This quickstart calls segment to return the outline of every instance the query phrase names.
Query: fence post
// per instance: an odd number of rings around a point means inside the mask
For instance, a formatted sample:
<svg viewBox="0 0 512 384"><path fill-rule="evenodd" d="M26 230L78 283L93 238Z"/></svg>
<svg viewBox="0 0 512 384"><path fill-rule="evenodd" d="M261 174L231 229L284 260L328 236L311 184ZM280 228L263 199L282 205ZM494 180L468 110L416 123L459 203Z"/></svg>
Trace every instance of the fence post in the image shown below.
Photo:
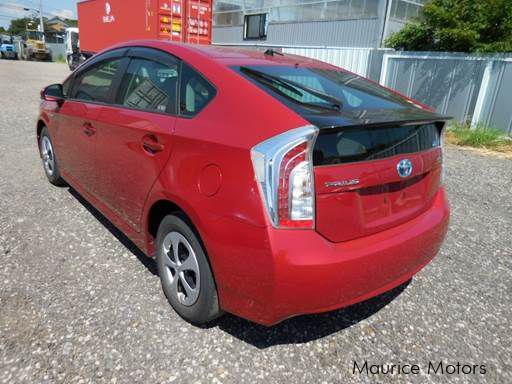
<svg viewBox="0 0 512 384"><path fill-rule="evenodd" d="M484 107L487 96L492 75L494 60L489 60L486 65L482 79L472 119L471 124L471 128L474 129L476 128L483 118Z"/></svg>
<svg viewBox="0 0 512 384"><path fill-rule="evenodd" d="M379 84L383 86L386 86L385 81L386 83L387 72L389 59L389 55L386 53L384 53L383 58L382 67L380 77Z"/></svg>

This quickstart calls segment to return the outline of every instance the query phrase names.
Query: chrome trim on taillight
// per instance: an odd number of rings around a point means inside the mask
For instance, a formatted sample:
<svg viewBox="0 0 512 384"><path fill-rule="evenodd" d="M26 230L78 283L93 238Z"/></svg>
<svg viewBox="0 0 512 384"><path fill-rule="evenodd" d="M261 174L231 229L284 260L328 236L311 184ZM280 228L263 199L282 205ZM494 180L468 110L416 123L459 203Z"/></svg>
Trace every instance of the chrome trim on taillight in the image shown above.
<svg viewBox="0 0 512 384"><path fill-rule="evenodd" d="M447 125L446 121L440 131L440 145L441 153L440 164L441 168L440 179L440 186L444 185L445 175L445 167L444 163L445 151L445 134Z"/></svg>
<svg viewBox="0 0 512 384"><path fill-rule="evenodd" d="M311 186L313 199L312 216L313 224L315 211L314 190L313 157L312 155L314 144L319 131L317 127L308 125L285 132L264 141L258 144L251 149L251 156L256 179L260 192L263 201L271 223L276 228L280 228L279 211L279 191L280 169L283 159L289 151L302 144L307 143L306 160L309 165L311 177Z"/></svg>

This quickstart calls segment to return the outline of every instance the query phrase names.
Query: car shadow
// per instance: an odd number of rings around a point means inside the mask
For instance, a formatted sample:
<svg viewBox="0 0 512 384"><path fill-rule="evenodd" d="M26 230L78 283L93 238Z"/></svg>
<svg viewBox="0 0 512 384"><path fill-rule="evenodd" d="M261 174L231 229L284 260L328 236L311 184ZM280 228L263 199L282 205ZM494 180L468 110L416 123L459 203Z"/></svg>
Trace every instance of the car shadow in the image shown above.
<svg viewBox="0 0 512 384"><path fill-rule="evenodd" d="M260 349L264 349L276 345L305 343L319 339L343 330L356 324L378 312L402 293L412 280L409 280L399 286L373 298L342 309L320 314L304 315L288 319L272 327L266 327L232 315L227 314L212 323L209 327L217 327L236 338Z"/></svg>
<svg viewBox="0 0 512 384"><path fill-rule="evenodd" d="M75 190L72 187L68 187L68 192L90 212L109 232L127 248L130 252L134 254L137 258L148 270L151 274L158 276L158 272L156 263L154 259L146 256L133 242L99 211Z"/></svg>
<svg viewBox="0 0 512 384"><path fill-rule="evenodd" d="M305 343L319 339L343 330L356 324L378 312L392 301L404 291L411 281L411 279L399 286L373 298L342 309L324 313L298 316L284 321L271 327L266 327L230 314L227 314L203 327L207 329L216 327L238 339L257 348L262 349L277 345ZM117 239L154 275L159 276L155 260L145 255L136 245L99 211L86 200L73 188L69 187L68 192L79 202Z"/></svg>

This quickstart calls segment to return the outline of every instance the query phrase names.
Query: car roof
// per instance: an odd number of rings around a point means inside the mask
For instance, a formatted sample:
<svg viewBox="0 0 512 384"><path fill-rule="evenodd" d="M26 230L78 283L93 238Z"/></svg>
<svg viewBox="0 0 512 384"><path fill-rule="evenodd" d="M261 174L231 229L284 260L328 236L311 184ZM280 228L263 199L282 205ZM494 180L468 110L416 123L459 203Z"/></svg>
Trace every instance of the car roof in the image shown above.
<svg viewBox="0 0 512 384"><path fill-rule="evenodd" d="M184 43L180 43L158 40L140 40L119 44L114 47L131 46L143 46L159 48L167 51L172 54L178 51L188 51L189 53L198 54L208 59L225 66L250 65L296 65L322 67L332 67L331 65L320 61L300 56L289 54L280 54L279 50L274 50L275 54L264 54L268 47L251 46L253 47L242 47L211 45L204 45Z"/></svg>
<svg viewBox="0 0 512 384"><path fill-rule="evenodd" d="M196 45L188 44L189 48L198 52L214 60L227 65L297 65L295 64L307 65L324 66L325 63L305 57L282 53L277 49L273 49L274 54L266 54L264 52L272 48L258 46L246 47L221 46L211 45Z"/></svg>

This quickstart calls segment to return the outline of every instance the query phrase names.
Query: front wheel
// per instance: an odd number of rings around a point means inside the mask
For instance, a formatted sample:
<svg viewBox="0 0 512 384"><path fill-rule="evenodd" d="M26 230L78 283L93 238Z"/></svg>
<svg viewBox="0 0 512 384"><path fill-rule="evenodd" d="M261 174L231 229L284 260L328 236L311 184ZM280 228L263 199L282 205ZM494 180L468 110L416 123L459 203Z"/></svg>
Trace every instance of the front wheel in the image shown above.
<svg viewBox="0 0 512 384"><path fill-rule="evenodd" d="M157 264L163 290L170 304L179 315L190 323L199 325L207 323L221 315L215 283L206 254L198 237L182 214L178 213L164 217L159 227L156 242L157 248Z"/></svg>
<svg viewBox="0 0 512 384"><path fill-rule="evenodd" d="M53 144L49 135L48 131L45 126L41 131L39 143L40 151L45 173L49 181L53 184L59 186L66 185L60 174L58 163Z"/></svg>

